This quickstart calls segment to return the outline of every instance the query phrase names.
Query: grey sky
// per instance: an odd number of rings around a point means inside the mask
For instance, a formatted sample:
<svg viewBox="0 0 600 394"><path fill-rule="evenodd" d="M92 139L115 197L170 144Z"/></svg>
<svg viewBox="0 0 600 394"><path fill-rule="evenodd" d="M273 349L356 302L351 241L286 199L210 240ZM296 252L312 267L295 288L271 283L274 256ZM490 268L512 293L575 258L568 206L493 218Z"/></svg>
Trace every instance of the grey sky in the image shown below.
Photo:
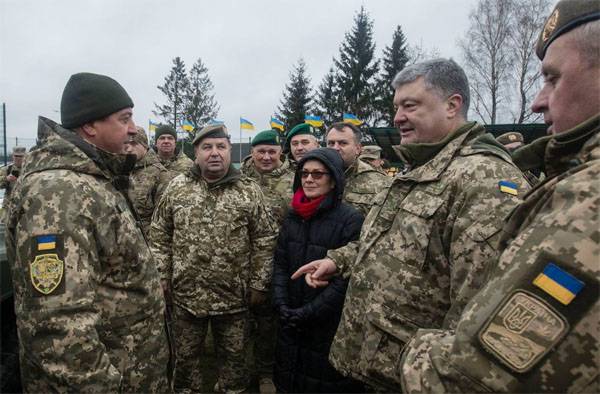
<svg viewBox="0 0 600 394"><path fill-rule="evenodd" d="M155 102L163 103L163 98L157 88L169 71L174 57L181 56L188 70L199 56L208 68L221 109L218 118L225 121L234 137L238 138L240 116L252 121L258 131L269 127L268 122L279 103L291 69L300 56L305 59L314 88L318 85L336 57L345 33L352 27L355 14L363 4L373 20L377 55L391 42L393 32L399 23L411 45L420 44L426 49L437 48L441 56L461 59L455 42L466 31L468 15L476 0L295 0L222 0L218 1L190 0L161 1L155 0L0 0L0 102L6 102L8 146L12 146L16 137L34 139L37 134L37 116L42 115L60 122L60 98L65 84L71 74L84 71L109 75L121 83L135 101L134 116L136 123L147 129L149 119L160 120L152 114ZM254 135L245 131L245 138Z"/></svg>

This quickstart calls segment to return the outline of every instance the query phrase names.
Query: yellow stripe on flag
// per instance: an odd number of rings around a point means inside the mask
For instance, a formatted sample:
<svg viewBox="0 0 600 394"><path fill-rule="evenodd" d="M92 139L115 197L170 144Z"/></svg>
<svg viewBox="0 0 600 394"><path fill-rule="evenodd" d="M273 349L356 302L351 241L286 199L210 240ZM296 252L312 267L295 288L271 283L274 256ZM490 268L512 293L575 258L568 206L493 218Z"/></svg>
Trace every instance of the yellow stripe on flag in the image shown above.
<svg viewBox="0 0 600 394"><path fill-rule="evenodd" d="M56 245L56 243L54 242L49 242L45 243L38 243L38 250L48 250L55 249Z"/></svg>
<svg viewBox="0 0 600 394"><path fill-rule="evenodd" d="M537 286L556 299L563 304L567 305L575 298L575 294L570 291L553 280L541 272L532 283Z"/></svg>
<svg viewBox="0 0 600 394"><path fill-rule="evenodd" d="M512 188L502 185L500 187L500 191L509 194L514 195L518 195L518 191L516 189Z"/></svg>

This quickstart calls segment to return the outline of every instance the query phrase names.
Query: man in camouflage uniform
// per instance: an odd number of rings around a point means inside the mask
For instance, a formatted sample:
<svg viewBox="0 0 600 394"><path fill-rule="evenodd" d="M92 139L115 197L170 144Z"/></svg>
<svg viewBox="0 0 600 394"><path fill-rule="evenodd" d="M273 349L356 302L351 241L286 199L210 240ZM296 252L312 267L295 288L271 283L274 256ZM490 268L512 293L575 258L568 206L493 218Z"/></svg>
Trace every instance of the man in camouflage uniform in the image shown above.
<svg viewBox="0 0 600 394"><path fill-rule="evenodd" d="M169 172L169 180L172 179L178 175L187 172L193 165L193 161L184 154L183 149L179 152L177 152L176 144L177 140L177 135L175 129L169 125L160 125L155 132L155 143L156 149L160 162Z"/></svg>
<svg viewBox="0 0 600 394"><path fill-rule="evenodd" d="M168 344L164 329L163 313L165 307L156 266L127 196L128 172L134 164L134 158L123 154L125 142L136 133L132 117L133 103L124 89L113 79L98 74L78 73L70 78L64 90L61 103L62 126L40 116L40 134L49 133L43 146L30 153L10 203L7 228L7 250L12 266L23 385L25 392L168 392L166 364L168 357Z"/></svg>
<svg viewBox="0 0 600 394"><path fill-rule="evenodd" d="M376 194L389 186L391 182L391 179L368 164L358 159L362 149L361 142L362 135L360 130L353 124L346 122L339 122L332 125L326 135L326 140L327 146L334 149L339 152L344 161L345 173L345 184L343 200L361 212L366 217L374 201Z"/></svg>
<svg viewBox="0 0 600 394"><path fill-rule="evenodd" d="M599 274L600 241L598 236L600 227L600 45L600 3L596 1L564 0L557 4L540 35L537 48L545 81L532 106L534 112L543 113L551 135L537 140L531 154L542 162L547 178L526 196L524 202L508 217L501 245L503 252L489 281L466 307L454 331L438 330L420 330L406 348L401 364L403 388L406 392L599 392L600 350L598 335L600 331Z"/></svg>
<svg viewBox="0 0 600 394"><path fill-rule="evenodd" d="M398 360L403 348L419 328L453 328L464 306L485 281L485 273L492 268L497 255L496 246L504 216L518 203L517 194L527 191L527 183L506 152L482 126L466 120L469 102L468 80L462 69L452 60L436 59L404 68L394 79L396 115L394 121L401 135L402 145L396 148L408 171L395 177L391 186L377 196L363 227L359 241L328 253L328 258L310 263L293 276L308 272L307 281L310 285L322 285L322 274L335 272L336 268L350 279L341 321L330 352L330 360L336 369L365 382L378 390L400 391Z"/></svg>
<svg viewBox="0 0 600 394"><path fill-rule="evenodd" d="M244 162L241 169L242 173L256 181L261 187L265 197L265 202L276 220L278 229L282 223L291 201L292 195L292 185L294 174L290 167L289 160L285 160L283 155L278 132L274 130L265 130L257 134L251 141L251 155ZM272 380L277 318L272 309L269 296L255 308L250 311L253 322L253 331L252 336L254 340L253 354L254 364L259 383L260 393L276 392Z"/></svg>
<svg viewBox="0 0 600 394"><path fill-rule="evenodd" d="M383 168L384 161L381 157L382 147L375 145L367 145L363 147L359 159L365 162L370 165L374 168L379 172L386 174Z"/></svg>
<svg viewBox="0 0 600 394"><path fill-rule="evenodd" d="M165 290L172 298L174 306L173 336L175 340L176 360L174 385L177 391L201 391L202 379L200 372L203 344L210 324L218 358L222 361L215 391L242 392L248 385L247 367L245 360L248 325L248 307L265 298L263 293L269 290L272 257L276 233L275 224L265 205L263 194L255 182L243 176L231 164L231 146L226 128L220 125L206 127L199 131L194 140L196 163L187 173L178 176L168 185L156 209L151 227L152 250L159 263L159 269Z"/></svg>
<svg viewBox="0 0 600 394"><path fill-rule="evenodd" d="M13 163L7 166L0 169L0 188L5 190L5 192L2 206L3 210L6 210L9 198L14 187L16 181L20 174L20 173L26 153L26 149L23 147L19 147L17 146L13 148Z"/></svg>
<svg viewBox="0 0 600 394"><path fill-rule="evenodd" d="M153 212L155 207L159 200L165 187L169 180L168 173L157 157L155 153L149 150L148 140L144 129L138 126L136 135L128 141L125 152L136 155L136 163L134 168L130 175L130 181L129 196L140 218L145 234L148 235Z"/></svg>
<svg viewBox="0 0 600 394"><path fill-rule="evenodd" d="M300 123L292 128L286 135L286 145L289 149L290 155L290 163L292 171L294 171L297 162L308 152L319 147L319 142L315 136L313 127L306 123Z"/></svg>

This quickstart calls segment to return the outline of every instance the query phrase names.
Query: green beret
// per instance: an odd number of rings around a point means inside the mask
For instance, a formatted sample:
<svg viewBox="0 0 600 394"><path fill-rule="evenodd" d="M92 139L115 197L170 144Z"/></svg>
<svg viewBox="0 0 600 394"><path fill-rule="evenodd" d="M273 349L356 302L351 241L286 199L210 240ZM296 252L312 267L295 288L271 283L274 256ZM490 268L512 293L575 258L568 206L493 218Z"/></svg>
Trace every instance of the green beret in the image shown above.
<svg viewBox="0 0 600 394"><path fill-rule="evenodd" d="M177 135L175 130L172 126L168 125L161 125L156 129L155 134L155 142L161 136L165 134L171 135L172 136L176 139L177 139Z"/></svg>
<svg viewBox="0 0 600 394"><path fill-rule="evenodd" d="M257 145L280 145L280 138L279 133L273 130L265 130L260 132L253 138L251 142L251 146L253 147Z"/></svg>
<svg viewBox="0 0 600 394"><path fill-rule="evenodd" d="M509 132L501 135L496 138L496 141L503 145L511 144L512 143L519 142L524 143L524 139L522 134L517 132Z"/></svg>
<svg viewBox="0 0 600 394"><path fill-rule="evenodd" d="M136 128L137 132L135 136L131 139L134 141L141 145L142 145L146 148L149 148L148 139L145 131L142 127L138 126Z"/></svg>
<svg viewBox="0 0 600 394"><path fill-rule="evenodd" d="M548 47L553 41L561 35L581 25L595 20L600 19L600 2L595 0L560 0L557 4L553 11L548 18L539 36L536 49L536 53L540 60L543 60Z"/></svg>
<svg viewBox="0 0 600 394"><path fill-rule="evenodd" d="M133 108L134 104L125 89L115 80L107 76L90 73L79 73L71 76L64 89L61 101L61 122L63 127L68 128L75 128L90 122L98 120L126 108Z"/></svg>
<svg viewBox="0 0 600 394"><path fill-rule="evenodd" d="M199 131L195 136L192 142L193 145L197 145L201 140L208 137L215 138L225 138L229 139L230 136L226 127L220 123L216 125L210 125L206 126Z"/></svg>
<svg viewBox="0 0 600 394"><path fill-rule="evenodd" d="M313 127L307 123L302 123L295 126L287 133L286 137L287 141L291 141L291 140L294 136L303 134L314 135L314 127Z"/></svg>
<svg viewBox="0 0 600 394"><path fill-rule="evenodd" d="M26 147L16 146L14 147L13 148L13 156L25 156L26 152Z"/></svg>

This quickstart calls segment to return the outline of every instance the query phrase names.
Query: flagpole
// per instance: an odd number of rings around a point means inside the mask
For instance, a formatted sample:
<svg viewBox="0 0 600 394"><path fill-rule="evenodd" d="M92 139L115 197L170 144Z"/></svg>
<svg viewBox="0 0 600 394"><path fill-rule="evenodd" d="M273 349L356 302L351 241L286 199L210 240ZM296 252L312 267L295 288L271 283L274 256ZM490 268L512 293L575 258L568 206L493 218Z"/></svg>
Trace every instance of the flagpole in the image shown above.
<svg viewBox="0 0 600 394"><path fill-rule="evenodd" d="M239 161L241 167L242 159L242 127L241 122L240 120L240 125L239 142Z"/></svg>

